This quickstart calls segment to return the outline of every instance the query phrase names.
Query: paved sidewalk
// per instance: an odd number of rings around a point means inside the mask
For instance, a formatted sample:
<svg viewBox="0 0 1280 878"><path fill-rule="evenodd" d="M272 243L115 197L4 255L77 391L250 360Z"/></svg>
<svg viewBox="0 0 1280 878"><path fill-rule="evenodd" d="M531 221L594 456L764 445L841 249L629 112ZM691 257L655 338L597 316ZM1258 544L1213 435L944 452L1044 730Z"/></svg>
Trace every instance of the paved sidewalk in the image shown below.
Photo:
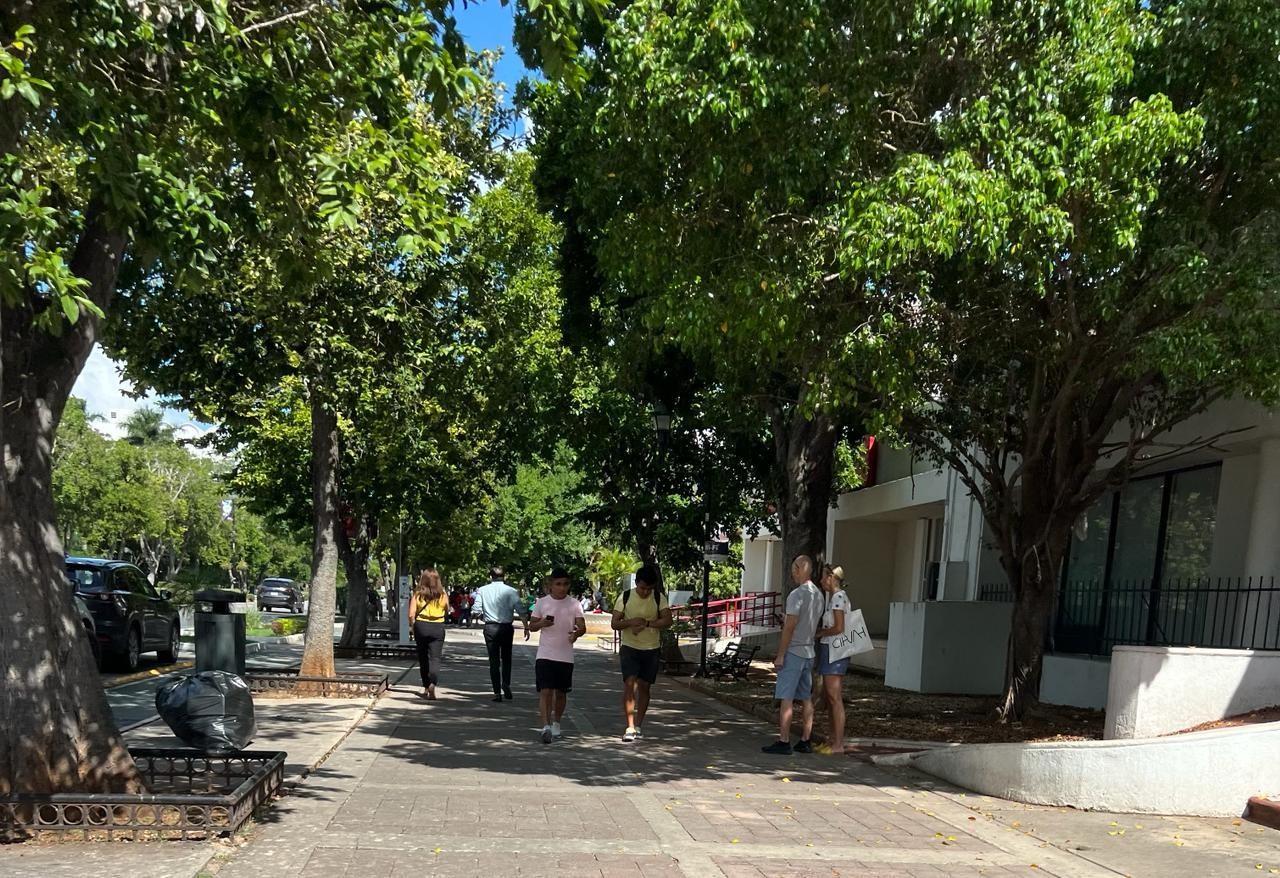
<svg viewBox="0 0 1280 878"><path fill-rule="evenodd" d="M632 746L619 742L616 659L594 649L580 650L564 741L548 746L538 743L530 646L516 645L516 701L497 705L487 700L487 670L477 633L450 631L439 701L428 704L405 690L383 700L295 796L281 801L247 846L217 865L218 878L447 875L662 876L973 876L1256 875L1280 867L1279 836L1230 826L1230 821L1179 821L1150 832L1110 828L1111 817L1018 806L962 795L909 771L821 756L768 757L758 751L771 731L757 720L660 678L644 740Z"/></svg>
<svg viewBox="0 0 1280 878"><path fill-rule="evenodd" d="M0 876L7 878L80 878L89 873L95 878L190 878L203 870L213 856L232 850L234 843L218 842L207 843L170 841L137 843L120 841L99 843L27 844L0 846ZM317 789L314 784L301 791L296 786L308 770L327 755L367 712L373 699L279 699L260 697L254 699L258 733L251 747L255 750L287 750L286 786L294 789L296 795L313 795ZM168 677L156 677L107 692L118 721L154 715L154 689ZM159 720L126 733L128 744L140 746L183 746ZM276 647L251 659L250 667L296 667L302 651L297 647ZM378 671L387 673L393 686L412 670L406 663L341 661L339 671Z"/></svg>

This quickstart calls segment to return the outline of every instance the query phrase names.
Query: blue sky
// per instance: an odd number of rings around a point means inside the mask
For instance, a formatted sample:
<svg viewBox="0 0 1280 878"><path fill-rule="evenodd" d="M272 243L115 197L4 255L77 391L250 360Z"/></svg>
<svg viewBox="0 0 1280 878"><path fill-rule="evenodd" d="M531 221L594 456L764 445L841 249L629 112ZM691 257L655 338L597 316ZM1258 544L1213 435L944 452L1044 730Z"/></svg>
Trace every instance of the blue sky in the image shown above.
<svg viewBox="0 0 1280 878"><path fill-rule="evenodd" d="M529 74L511 43L514 20L514 2L505 6L496 0L472 2L464 7L462 0L458 0L455 13L461 31L468 45L475 50L495 49L503 51L494 75L505 86L507 104L512 103L517 83ZM99 425L114 434L113 426L123 420L137 407L157 404L153 396L139 400L128 395L135 389L120 379L116 365L99 348L95 349L73 389L73 395L85 399L89 412L104 416L105 422ZM175 425L185 424L193 421L189 415L181 411L166 409L166 420ZM514 134L526 134L523 121L517 121Z"/></svg>
<svg viewBox="0 0 1280 878"><path fill-rule="evenodd" d="M531 73L523 64L512 43L514 19L514 1L505 6L497 0L483 0L463 6L462 0L458 0L455 13L459 28L467 44L474 50L502 50L502 55L495 69L495 78L505 85L507 103L511 105L517 83ZM524 134L522 119L516 126L516 134Z"/></svg>

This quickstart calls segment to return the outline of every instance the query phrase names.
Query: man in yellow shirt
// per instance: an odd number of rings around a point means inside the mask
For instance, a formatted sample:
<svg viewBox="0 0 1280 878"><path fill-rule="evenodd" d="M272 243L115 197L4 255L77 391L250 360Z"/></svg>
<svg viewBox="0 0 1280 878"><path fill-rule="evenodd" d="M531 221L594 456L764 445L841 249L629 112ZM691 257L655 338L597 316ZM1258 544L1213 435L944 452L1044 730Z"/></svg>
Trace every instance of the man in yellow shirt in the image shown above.
<svg viewBox="0 0 1280 878"><path fill-rule="evenodd" d="M634 587L622 595L612 614L612 628L621 632L620 663L624 680L623 707L626 730L623 736L624 742L632 742L641 737L641 729L650 699L650 688L656 680L659 666L660 646L660 630L672 625L672 616L667 598L661 591L661 577L655 565L645 565L636 573Z"/></svg>

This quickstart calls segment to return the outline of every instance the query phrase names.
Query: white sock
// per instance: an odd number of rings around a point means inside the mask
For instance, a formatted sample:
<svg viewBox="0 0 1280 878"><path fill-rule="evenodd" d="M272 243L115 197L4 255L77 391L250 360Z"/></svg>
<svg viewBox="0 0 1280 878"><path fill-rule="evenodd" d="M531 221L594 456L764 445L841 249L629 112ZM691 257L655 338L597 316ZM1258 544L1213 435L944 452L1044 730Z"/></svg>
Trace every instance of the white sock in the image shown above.
<svg viewBox="0 0 1280 878"><path fill-rule="evenodd" d="M551 727L553 735L558 736L561 734L561 729L559 721L551 723Z"/></svg>

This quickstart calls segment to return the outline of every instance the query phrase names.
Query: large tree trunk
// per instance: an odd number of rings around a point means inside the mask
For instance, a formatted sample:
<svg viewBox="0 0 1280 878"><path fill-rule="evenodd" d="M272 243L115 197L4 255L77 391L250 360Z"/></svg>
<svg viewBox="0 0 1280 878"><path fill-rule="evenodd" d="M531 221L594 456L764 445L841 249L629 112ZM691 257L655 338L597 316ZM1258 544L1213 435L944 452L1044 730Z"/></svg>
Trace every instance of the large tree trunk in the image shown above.
<svg viewBox="0 0 1280 878"><path fill-rule="evenodd" d="M784 592L790 590L789 565L799 555L808 555L816 565L825 558L827 525L833 480L834 456L840 430L831 418L822 414L807 416L797 405L785 409L778 405L770 411L775 455L775 467L778 473L779 510L784 564Z"/></svg>
<svg viewBox="0 0 1280 878"><path fill-rule="evenodd" d="M1008 644L1004 691L996 713L1000 722L1021 721L1028 710L1038 699L1043 657L1058 582L1073 523L1070 512L1061 509L1055 498L1068 489L1055 480L1050 470L1040 464L1027 467L1019 491L1019 502L1016 508L992 510L987 513L996 530L1002 564L1014 591L1015 601Z"/></svg>
<svg viewBox="0 0 1280 878"><path fill-rule="evenodd" d="M141 791L142 781L116 728L71 598L52 496L52 451L55 434L70 391L95 342L98 321L88 315L55 337L35 326L35 297L27 297L15 306L0 306L0 446L4 472L0 484L0 642L0 716L0 796L27 793ZM103 309L111 301L126 237L108 230L97 210L91 207L70 268L89 283L84 293Z"/></svg>
<svg viewBox="0 0 1280 878"><path fill-rule="evenodd" d="M367 520L362 516L358 516L355 537L349 537L346 528L341 525L338 530L339 548L347 578L347 608L343 633L340 642L342 646L356 647L365 645L368 625L368 595L369 589L368 564L371 541Z"/></svg>
<svg viewBox="0 0 1280 878"><path fill-rule="evenodd" d="M309 401L311 409L311 471L313 510L313 546L310 593L305 643L300 672L304 676L333 677L335 672L333 634L335 615L337 566L339 558L338 543L339 520L338 493L339 428L332 402L318 385L322 382L313 379L309 389Z"/></svg>

